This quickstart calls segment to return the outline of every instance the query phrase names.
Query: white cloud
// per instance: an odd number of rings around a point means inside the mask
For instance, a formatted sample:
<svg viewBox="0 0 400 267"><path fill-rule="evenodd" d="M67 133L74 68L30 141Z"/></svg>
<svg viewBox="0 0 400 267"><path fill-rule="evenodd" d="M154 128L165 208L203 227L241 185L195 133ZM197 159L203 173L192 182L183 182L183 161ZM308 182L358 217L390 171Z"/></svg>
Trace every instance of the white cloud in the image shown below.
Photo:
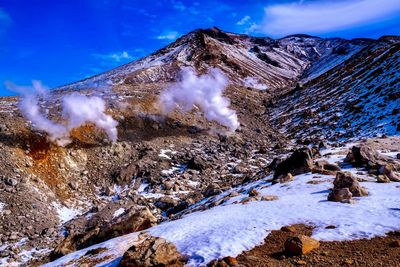
<svg viewBox="0 0 400 267"><path fill-rule="evenodd" d="M156 39L163 40L173 40L177 39L177 38L180 34L176 31L167 31L157 36Z"/></svg>
<svg viewBox="0 0 400 267"><path fill-rule="evenodd" d="M284 35L296 33L308 33L313 34L333 32L340 30L349 29L353 27L364 25L386 19L397 14L400 10L400 0L356 0L346 1L342 0L340 1L315 1L310 3L302 2L304 1L282 4L271 5L264 8L264 18L262 23L252 27L253 30L272 35Z"/></svg>
<svg viewBox="0 0 400 267"><path fill-rule="evenodd" d="M134 59L134 57L130 55L127 51L120 51L122 52L118 52L107 54L98 54L96 53L91 55L94 57L98 59L101 59L103 64L106 65L118 64L119 63L128 61Z"/></svg>
<svg viewBox="0 0 400 267"><path fill-rule="evenodd" d="M247 15L248 16L245 16L240 20L235 24L241 26L246 24L250 21L251 17Z"/></svg>

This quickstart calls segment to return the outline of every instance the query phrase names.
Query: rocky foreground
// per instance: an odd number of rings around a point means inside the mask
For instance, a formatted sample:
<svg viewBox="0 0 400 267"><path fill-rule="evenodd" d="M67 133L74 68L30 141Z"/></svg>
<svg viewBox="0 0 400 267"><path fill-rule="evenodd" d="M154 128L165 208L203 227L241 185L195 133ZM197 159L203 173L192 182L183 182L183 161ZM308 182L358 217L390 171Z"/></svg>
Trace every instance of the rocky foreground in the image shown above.
<svg viewBox="0 0 400 267"><path fill-rule="evenodd" d="M301 148L282 160L276 159L272 165L273 175L254 181L245 182L241 185L220 193L216 192L207 198L178 213L174 220L152 227L151 216L136 215L135 220L128 222L125 217L132 213L128 210L117 216L109 226L97 231L65 239L61 246L53 250L53 257L58 257L65 253L67 255L45 266L69 266L75 264L126 266L182 266L186 264L217 266L282 266L303 265L322 266L331 265L358 266L373 266L379 262L383 266L397 266L399 244L398 221L398 211L397 207L400 203L397 197L400 187L398 183L400 138L371 139L370 140L341 147ZM91 240L96 237L99 242L119 235L124 235L93 246ZM139 224L147 223L147 230L141 231ZM129 225L121 225L121 218ZM71 252L80 248L78 252ZM105 238L104 231L108 233ZM248 248L253 248L244 252Z"/></svg>

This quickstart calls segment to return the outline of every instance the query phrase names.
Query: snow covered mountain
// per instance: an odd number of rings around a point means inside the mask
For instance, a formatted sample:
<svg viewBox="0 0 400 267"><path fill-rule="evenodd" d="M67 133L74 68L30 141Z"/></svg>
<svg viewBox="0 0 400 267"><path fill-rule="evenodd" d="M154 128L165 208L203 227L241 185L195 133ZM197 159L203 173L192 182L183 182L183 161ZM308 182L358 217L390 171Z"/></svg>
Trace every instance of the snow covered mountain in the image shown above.
<svg viewBox="0 0 400 267"><path fill-rule="evenodd" d="M92 87L97 84L110 83L144 83L173 81L182 65L195 67L199 72L204 71L210 67L217 67L224 71L237 84L245 84L246 78L253 78L271 90L285 88L293 86L301 79L305 81L315 77L338 65L363 48L375 41L366 39L345 40L338 38L326 39L304 35L295 35L276 40L270 38L254 37L246 35L224 32L217 28L202 30L196 30L180 38L175 42L160 50L146 57L104 73L70 85L62 88Z"/></svg>

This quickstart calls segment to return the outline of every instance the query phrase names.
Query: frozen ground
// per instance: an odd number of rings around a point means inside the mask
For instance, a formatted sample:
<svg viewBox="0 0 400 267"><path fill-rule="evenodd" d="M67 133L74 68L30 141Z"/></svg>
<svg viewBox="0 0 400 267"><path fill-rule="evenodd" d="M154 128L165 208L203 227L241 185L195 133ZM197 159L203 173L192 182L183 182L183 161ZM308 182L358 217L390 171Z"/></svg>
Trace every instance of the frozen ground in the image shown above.
<svg viewBox="0 0 400 267"><path fill-rule="evenodd" d="M194 212L178 220L166 222L147 230L152 235L162 237L174 243L182 254L188 255L190 259L189 266L199 266L216 258L227 256L235 256L262 243L264 239L272 230L279 229L283 226L301 223L315 226L313 237L320 240L329 241L337 241L358 239L384 235L390 231L400 229L400 214L398 208L400 204L399 194L400 190L398 183L388 183L364 182L360 184L369 190L369 196L356 198L356 204L347 204L327 201L327 196L332 185L333 176L307 173L295 177L294 181L286 184L278 184L272 185L267 181L269 177L264 179L223 193L214 199L221 198L234 191L239 192L238 196L231 198L220 205L205 211ZM105 252L110 258L97 266L115 266L126 249L137 240L137 232L129 235L110 240L87 249L70 254L47 266L65 266L72 259L82 257L86 251L96 247L106 247L110 249ZM263 195L277 195L279 199L275 201L255 201L244 204L234 204L248 196L248 190L255 188ZM341 161L345 155L338 149L334 149L323 154L335 153L327 158L331 161ZM329 225L336 225L335 229L325 229ZM354 173L357 169L345 169ZM203 201L195 205L200 206L207 201ZM321 183L307 183L316 180Z"/></svg>

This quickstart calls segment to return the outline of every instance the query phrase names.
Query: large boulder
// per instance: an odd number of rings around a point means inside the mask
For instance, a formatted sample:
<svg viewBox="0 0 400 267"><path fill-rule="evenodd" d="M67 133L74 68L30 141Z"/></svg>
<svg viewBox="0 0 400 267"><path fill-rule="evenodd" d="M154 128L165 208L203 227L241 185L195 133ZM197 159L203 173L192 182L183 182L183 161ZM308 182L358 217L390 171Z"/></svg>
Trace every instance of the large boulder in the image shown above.
<svg viewBox="0 0 400 267"><path fill-rule="evenodd" d="M121 267L148 267L152 266L165 267L179 267L184 266L186 261L184 257L178 252L175 245L162 238L154 237L148 237L143 241L131 247L125 252L119 265Z"/></svg>
<svg viewBox="0 0 400 267"><path fill-rule="evenodd" d="M116 237L130 233L143 230L155 225L158 221L146 207L134 206L127 210L121 215L111 220L98 221L94 224L89 221L84 229L80 229L79 231L70 233L52 252L50 256L51 260L54 260L65 255L77 250L82 249L107 240Z"/></svg>
<svg viewBox="0 0 400 267"><path fill-rule="evenodd" d="M278 179L282 175L286 175L289 173L296 175L309 172L312 170L313 164L313 153L312 149L307 147L296 150L293 154L286 159L276 165L274 176L274 179Z"/></svg>
<svg viewBox="0 0 400 267"><path fill-rule="evenodd" d="M388 156L384 155L380 153L375 149L371 146L367 144L362 144L358 146L353 146L351 151L347 155L345 160L350 163L356 166L361 166L365 167L369 169L377 169L388 164L392 165L394 169L399 170L400 168L400 164L394 159Z"/></svg>
<svg viewBox="0 0 400 267"><path fill-rule="evenodd" d="M338 189L333 189L328 196L328 200L331 201L338 202L342 202L349 203L352 197L352 194L348 188L340 188Z"/></svg>
<svg viewBox="0 0 400 267"><path fill-rule="evenodd" d="M328 200L338 202L351 203L351 199L353 196L358 197L369 195L366 189L360 185L356 177L355 177L349 172L337 172L336 177L333 183L334 187L328 196Z"/></svg>
<svg viewBox="0 0 400 267"><path fill-rule="evenodd" d="M319 248L320 244L319 241L316 240L310 237L303 235L300 235L296 236L290 237L285 241L284 245L286 253L290 255L303 255L308 253L315 249Z"/></svg>
<svg viewBox="0 0 400 267"><path fill-rule="evenodd" d="M368 193L366 189L360 185L356 177L355 177L349 172L337 172L336 177L333 183L334 185L334 189L337 189L348 188L354 197L359 197L368 195Z"/></svg>

